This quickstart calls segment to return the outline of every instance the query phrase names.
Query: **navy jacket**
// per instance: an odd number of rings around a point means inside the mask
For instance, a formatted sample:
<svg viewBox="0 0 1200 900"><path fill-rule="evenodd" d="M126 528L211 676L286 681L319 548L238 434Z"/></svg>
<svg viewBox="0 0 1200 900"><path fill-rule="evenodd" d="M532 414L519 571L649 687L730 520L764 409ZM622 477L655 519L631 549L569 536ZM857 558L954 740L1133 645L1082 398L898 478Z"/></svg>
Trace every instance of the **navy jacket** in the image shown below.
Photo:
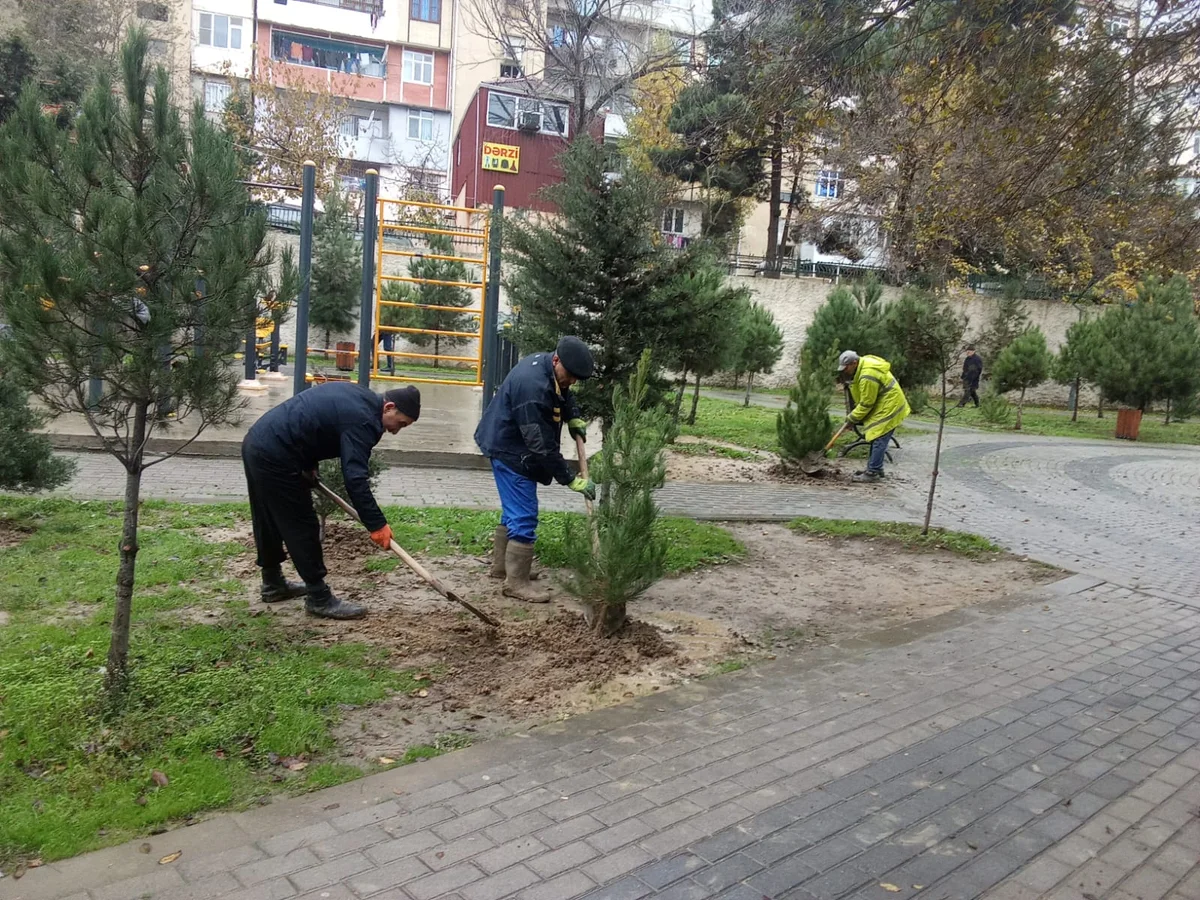
<svg viewBox="0 0 1200 900"><path fill-rule="evenodd" d="M980 380L983 368L983 361L977 353L964 359L962 374L962 378L964 382L977 386Z"/></svg>
<svg viewBox="0 0 1200 900"><path fill-rule="evenodd" d="M388 524L369 488L368 462L372 450L384 433L382 421L383 399L370 390L352 383L332 382L314 386L268 411L249 429L244 442L257 456L286 470L303 472L316 469L321 460L340 458L347 495L365 525L373 532Z"/></svg>
<svg viewBox="0 0 1200 900"><path fill-rule="evenodd" d="M575 476L560 451L562 423L580 415L569 389L559 387L554 376L551 353L538 353L525 357L513 368L486 409L475 433L475 441L485 456L503 463L515 471L542 484L549 484L553 479L567 486Z"/></svg>

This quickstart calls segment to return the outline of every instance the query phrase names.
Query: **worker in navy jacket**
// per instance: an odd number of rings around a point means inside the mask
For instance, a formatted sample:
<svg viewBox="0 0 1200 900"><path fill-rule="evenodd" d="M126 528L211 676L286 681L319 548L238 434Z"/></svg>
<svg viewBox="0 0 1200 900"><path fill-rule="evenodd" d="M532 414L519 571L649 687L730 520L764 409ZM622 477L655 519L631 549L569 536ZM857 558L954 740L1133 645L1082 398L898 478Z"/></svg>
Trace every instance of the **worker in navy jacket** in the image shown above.
<svg viewBox="0 0 1200 900"><path fill-rule="evenodd" d="M594 363L591 352L581 340L571 336L561 338L554 353L537 353L526 357L513 368L489 404L476 431L475 440L483 454L490 459L502 507L501 525L496 529L491 575L505 578L504 594L531 602L549 602L549 591L536 588L531 581L531 575L538 514L537 483L548 485L554 480L594 500L597 486L587 478L579 477L570 469L560 450L562 422L566 421L571 435L586 440L586 425L571 394L570 386L593 375Z"/></svg>
<svg viewBox="0 0 1200 900"><path fill-rule="evenodd" d="M346 382L336 382L312 387L266 412L248 431L241 447L247 481L258 564L262 571L261 601L270 603L306 595L306 611L315 616L339 619L365 616L365 607L338 599L324 581L326 575L318 523L311 496L320 460L339 459L348 498L377 545L386 549L392 542L392 532L373 495L369 483L368 463L372 451L386 430L393 435L419 419L421 394L413 385L390 390L381 396L364 387ZM289 554L304 585L286 581L281 565Z"/></svg>

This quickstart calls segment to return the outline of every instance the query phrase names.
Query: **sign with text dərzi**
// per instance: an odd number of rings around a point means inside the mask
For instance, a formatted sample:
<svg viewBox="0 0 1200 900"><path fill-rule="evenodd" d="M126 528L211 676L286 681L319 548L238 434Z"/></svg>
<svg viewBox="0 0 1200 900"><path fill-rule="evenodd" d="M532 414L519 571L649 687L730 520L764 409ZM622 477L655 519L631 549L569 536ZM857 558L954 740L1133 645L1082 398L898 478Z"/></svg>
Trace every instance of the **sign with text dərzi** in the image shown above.
<svg viewBox="0 0 1200 900"><path fill-rule="evenodd" d="M519 171L520 148L516 146L489 142L484 142L482 150L482 170L505 172L515 174Z"/></svg>

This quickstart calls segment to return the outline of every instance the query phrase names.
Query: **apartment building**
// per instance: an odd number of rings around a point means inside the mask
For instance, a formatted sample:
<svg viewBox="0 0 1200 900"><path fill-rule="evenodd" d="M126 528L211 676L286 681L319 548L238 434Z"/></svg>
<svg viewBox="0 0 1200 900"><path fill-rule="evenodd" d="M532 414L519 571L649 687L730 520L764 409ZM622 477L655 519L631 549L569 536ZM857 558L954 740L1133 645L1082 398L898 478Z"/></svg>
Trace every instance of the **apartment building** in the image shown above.
<svg viewBox="0 0 1200 900"><path fill-rule="evenodd" d="M449 180L452 24L452 0L196 0L192 12L192 87L210 115L219 115L236 79L251 78L267 67L280 74L290 90L327 90L344 102L347 111L341 123L339 170L348 189L358 190L367 168L380 170L383 192L395 196L414 184L444 196Z"/></svg>

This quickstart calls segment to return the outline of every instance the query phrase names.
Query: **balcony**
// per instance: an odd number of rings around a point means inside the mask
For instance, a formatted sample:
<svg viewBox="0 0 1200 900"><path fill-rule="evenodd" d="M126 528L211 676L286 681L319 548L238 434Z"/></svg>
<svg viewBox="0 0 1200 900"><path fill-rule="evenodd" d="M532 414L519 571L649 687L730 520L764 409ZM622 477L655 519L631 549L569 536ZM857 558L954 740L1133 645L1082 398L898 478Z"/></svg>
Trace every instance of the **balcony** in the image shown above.
<svg viewBox="0 0 1200 900"><path fill-rule="evenodd" d="M383 0L295 0L301 2L343 9L350 11L367 13L382 17L384 13L384 5Z"/></svg>
<svg viewBox="0 0 1200 900"><path fill-rule="evenodd" d="M286 31L272 30L272 59L293 65L322 69L347 75L356 75L382 79L387 77L386 48L381 46L360 44Z"/></svg>

